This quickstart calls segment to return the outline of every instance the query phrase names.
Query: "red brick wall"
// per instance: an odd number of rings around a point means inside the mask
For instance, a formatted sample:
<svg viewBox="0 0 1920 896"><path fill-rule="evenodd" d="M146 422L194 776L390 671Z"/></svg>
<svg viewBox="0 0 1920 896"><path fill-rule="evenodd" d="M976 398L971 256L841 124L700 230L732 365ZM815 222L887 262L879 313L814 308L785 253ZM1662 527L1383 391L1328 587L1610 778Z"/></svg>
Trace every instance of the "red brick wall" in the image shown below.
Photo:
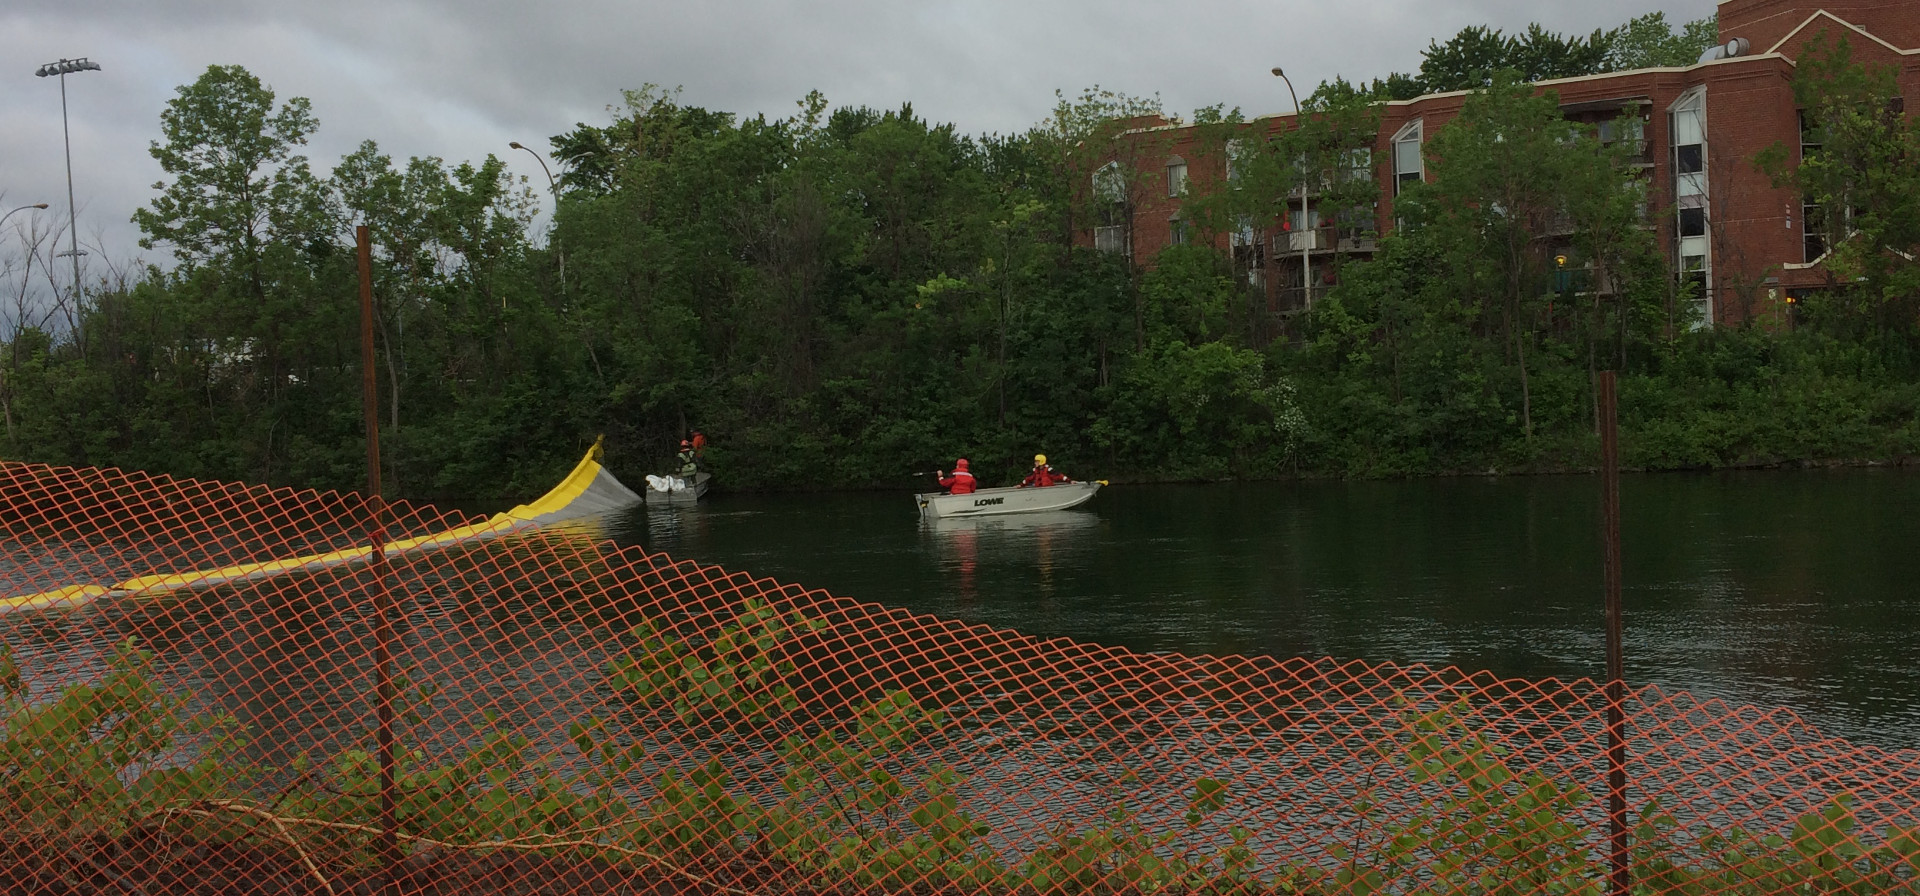
<svg viewBox="0 0 1920 896"><path fill-rule="evenodd" d="M1784 265L1803 261L1800 198L1792 188L1776 188L1754 162L1756 155L1776 143L1786 145L1790 159L1797 158L1799 139L1798 117L1791 88L1792 67L1778 56L1716 63L1699 69L1706 83L1708 187L1716 323L1733 323L1777 313L1788 279L1803 280L1811 273L1786 271Z"/></svg>
<svg viewBox="0 0 1920 896"><path fill-rule="evenodd" d="M1920 4L1910 0L1725 0L1718 5L1718 25L1722 42L1735 37L1747 37L1754 53L1765 52L1820 10L1859 27L1896 47L1905 49L1920 48Z"/></svg>

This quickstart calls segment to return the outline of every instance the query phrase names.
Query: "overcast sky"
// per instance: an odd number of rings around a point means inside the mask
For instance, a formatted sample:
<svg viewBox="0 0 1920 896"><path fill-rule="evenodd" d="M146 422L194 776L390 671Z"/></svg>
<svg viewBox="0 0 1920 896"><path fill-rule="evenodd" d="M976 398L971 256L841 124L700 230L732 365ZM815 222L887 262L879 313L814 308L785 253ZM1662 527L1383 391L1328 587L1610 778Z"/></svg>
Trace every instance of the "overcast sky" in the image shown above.
<svg viewBox="0 0 1920 896"><path fill-rule="evenodd" d="M649 83L683 87L682 102L747 115L789 116L807 91L819 88L832 104L892 108L909 101L920 116L971 133L1023 131L1050 112L1055 88L1073 94L1093 84L1135 95L1159 95L1171 113L1222 102L1254 115L1292 111L1284 86L1268 70L1282 64L1302 94L1336 73L1356 81L1415 69L1428 42L1481 23L1512 32L1535 20L1554 31L1583 33L1659 9L1675 24L1713 14L1712 0L1537 0L1304 0L1062 3L973 0L933 3L867 0L665 2L454 0L7 0L0 19L0 211L44 200L43 225L66 210L59 78L34 78L38 65L65 57L89 56L104 69L66 76L81 246L121 262L143 255L130 217L163 174L147 152L165 102L212 64L242 64L285 98L308 96L321 126L306 152L321 173L365 138L396 159L431 155L455 162L497 154L539 186L544 180L531 156L507 148L515 140L545 152L549 138L581 122L604 124L622 89Z"/></svg>

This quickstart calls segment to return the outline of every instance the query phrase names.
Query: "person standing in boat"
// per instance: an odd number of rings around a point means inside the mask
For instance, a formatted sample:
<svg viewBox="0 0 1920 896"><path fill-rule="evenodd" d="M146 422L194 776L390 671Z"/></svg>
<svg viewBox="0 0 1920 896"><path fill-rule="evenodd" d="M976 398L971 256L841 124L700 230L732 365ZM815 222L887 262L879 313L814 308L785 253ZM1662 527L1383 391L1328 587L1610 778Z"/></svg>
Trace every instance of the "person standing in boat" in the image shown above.
<svg viewBox="0 0 1920 896"><path fill-rule="evenodd" d="M1036 487L1046 487L1054 484L1072 482L1071 478L1054 470L1048 463L1045 454L1035 454L1034 459L1034 468L1020 484L1021 488Z"/></svg>
<svg viewBox="0 0 1920 896"><path fill-rule="evenodd" d="M968 469L969 463L966 458L958 458L955 462L955 469L950 477L944 470L938 473L938 486L954 495L970 494L976 491L977 485L975 478Z"/></svg>
<svg viewBox="0 0 1920 896"><path fill-rule="evenodd" d="M690 440L682 440L676 460L679 465L678 476L691 484L698 471L698 458Z"/></svg>
<svg viewBox="0 0 1920 896"><path fill-rule="evenodd" d="M704 449L707 443L707 439L701 431L696 429L691 432L690 445L697 462L704 463Z"/></svg>

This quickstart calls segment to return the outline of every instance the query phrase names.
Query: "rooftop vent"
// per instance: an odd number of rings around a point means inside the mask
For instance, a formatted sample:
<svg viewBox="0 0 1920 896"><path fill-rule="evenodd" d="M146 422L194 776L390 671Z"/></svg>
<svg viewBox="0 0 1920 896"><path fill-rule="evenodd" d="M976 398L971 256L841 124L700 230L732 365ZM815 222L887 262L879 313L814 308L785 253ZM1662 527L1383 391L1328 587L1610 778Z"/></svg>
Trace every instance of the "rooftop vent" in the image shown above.
<svg viewBox="0 0 1920 896"><path fill-rule="evenodd" d="M1750 48L1750 42L1745 38L1735 37L1724 43L1707 48L1699 57L1698 63L1704 63L1720 59L1736 57L1746 54Z"/></svg>

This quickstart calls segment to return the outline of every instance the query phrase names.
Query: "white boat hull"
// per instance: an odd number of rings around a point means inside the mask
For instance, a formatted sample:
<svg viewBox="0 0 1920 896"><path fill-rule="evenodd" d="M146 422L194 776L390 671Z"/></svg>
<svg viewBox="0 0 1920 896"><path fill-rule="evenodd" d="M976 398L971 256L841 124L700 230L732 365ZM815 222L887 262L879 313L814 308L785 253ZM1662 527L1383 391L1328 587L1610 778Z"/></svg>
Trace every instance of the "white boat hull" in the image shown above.
<svg viewBox="0 0 1920 896"><path fill-rule="evenodd" d="M691 481L679 476L647 476L648 486L643 494L645 502L650 504L695 503L708 491L711 475L705 471L697 473Z"/></svg>
<svg viewBox="0 0 1920 896"><path fill-rule="evenodd" d="M1007 487L986 489L963 495L951 495L936 493L916 494L915 499L923 517L934 519L949 519L1061 510L1077 506L1091 499L1101 486L1100 481L1076 482L1036 488Z"/></svg>

